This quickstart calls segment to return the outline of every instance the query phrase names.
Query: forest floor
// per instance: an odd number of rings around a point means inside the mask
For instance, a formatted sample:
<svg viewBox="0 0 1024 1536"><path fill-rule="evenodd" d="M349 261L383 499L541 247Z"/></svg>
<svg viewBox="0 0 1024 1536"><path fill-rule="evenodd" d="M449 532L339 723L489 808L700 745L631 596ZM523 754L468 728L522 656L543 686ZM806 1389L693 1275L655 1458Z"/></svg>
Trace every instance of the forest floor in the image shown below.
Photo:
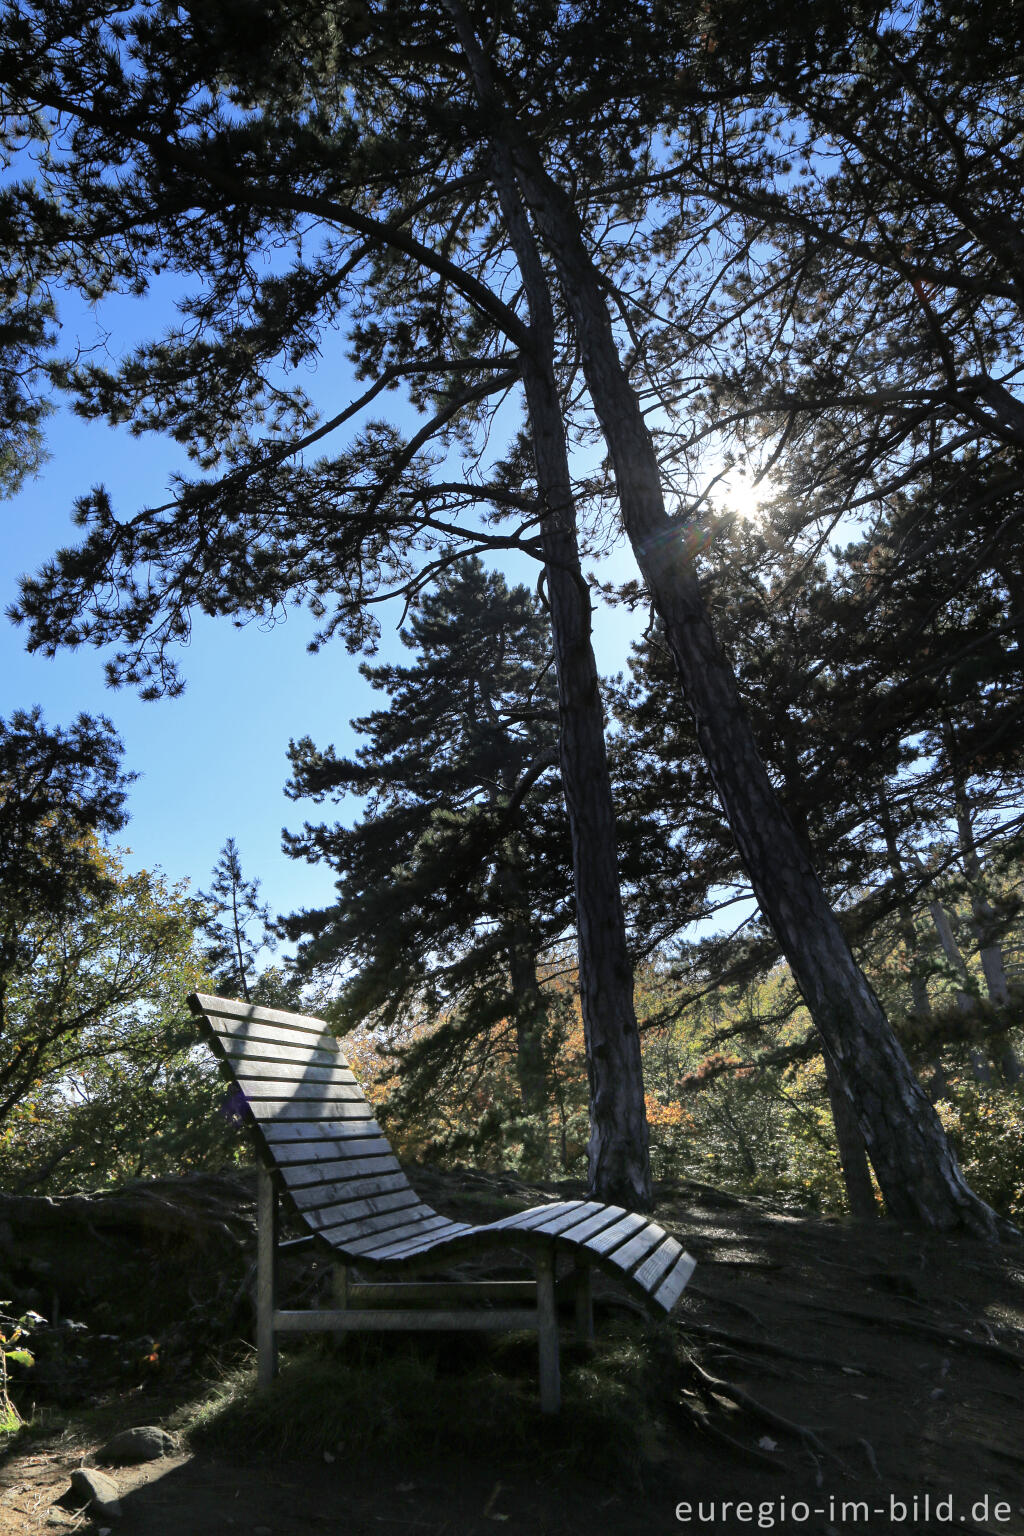
<svg viewBox="0 0 1024 1536"><path fill-rule="evenodd" d="M660 1188L657 1216L699 1260L694 1279L669 1324L647 1330L633 1308L598 1290L598 1354L568 1345L563 1349L567 1407L558 1425L539 1418L532 1348L474 1336L447 1346L383 1337L344 1341L306 1378L301 1358L286 1363L280 1393L254 1418L251 1368L218 1366L223 1413L209 1410L219 1388L193 1319L190 1349L157 1341L124 1380L104 1383L96 1372L86 1400L41 1407L0 1464L0 1533L18 1536L97 1528L88 1516L62 1502L72 1473L116 1428L160 1423L179 1435L180 1454L136 1467L112 1467L124 1515L100 1524L126 1536L498 1536L660 1536L674 1531L847 1533L996 1532L1024 1536L1024 1249L991 1250L973 1241L907 1234L891 1223L855 1224L809 1216L689 1183ZM422 1193L444 1212L483 1221L525 1202L580 1193L565 1184L541 1189L464 1170L416 1177ZM312 1386L305 1418L301 1395L325 1362L350 1388L341 1410L321 1406ZM359 1399L368 1370L394 1401ZM490 1393L504 1419L490 1418L481 1392ZM388 1365L392 1351L406 1361L406 1375ZM617 1400L606 1423L604 1398Z"/></svg>

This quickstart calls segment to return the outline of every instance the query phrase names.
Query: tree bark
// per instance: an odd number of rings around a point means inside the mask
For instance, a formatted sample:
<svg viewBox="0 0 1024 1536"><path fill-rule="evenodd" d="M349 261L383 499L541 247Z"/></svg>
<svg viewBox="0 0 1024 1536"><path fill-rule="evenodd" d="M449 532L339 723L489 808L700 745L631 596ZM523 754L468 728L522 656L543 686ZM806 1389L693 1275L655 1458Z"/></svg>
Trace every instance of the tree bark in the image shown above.
<svg viewBox="0 0 1024 1536"><path fill-rule="evenodd" d="M968 1187L935 1111L913 1073L878 1000L857 965L812 864L800 848L759 757L732 672L715 637L687 547L687 524L665 512L656 450L620 358L601 281L585 249L574 205L545 171L534 148L487 81L477 91L492 123L492 141L507 144L525 201L553 259L575 327L584 373L612 460L624 526L666 632L701 746L757 899L784 952L857 1119L889 1211L894 1217L940 1229L965 1229L989 1239L1018 1234Z"/></svg>
<svg viewBox="0 0 1024 1536"><path fill-rule="evenodd" d="M524 275L531 316L532 346L523 350L522 367L543 516L541 534L556 660L559 706L560 764L572 846L581 1001L590 1096L589 1189L599 1199L641 1211L651 1209L652 1195L640 1042L633 1001L633 966L628 950L617 863L617 836L597 668L592 648L590 595L580 567L574 503L561 408L553 366L553 321L549 295L538 263L531 263L530 232L510 172L498 165L495 170L503 206Z"/></svg>
<svg viewBox="0 0 1024 1536"><path fill-rule="evenodd" d="M833 1116L838 1152L851 1214L858 1219L874 1219L878 1213L865 1143L850 1100L845 1092L831 1056L825 1051L824 1056L827 1087Z"/></svg>
<svg viewBox="0 0 1024 1536"><path fill-rule="evenodd" d="M633 965L628 949L617 862L617 837L597 668L592 648L590 593L580 567L575 506L561 403L554 368L555 324L550 292L521 195L508 145L497 134L491 138L494 184L524 285L530 316L529 335L520 357L540 498L544 510L540 529L555 650L559 706L561 772L572 845L581 1002L590 1098L589 1190L596 1198L642 1212L653 1204L640 1041L633 1000ZM459 31L470 81L481 99L488 93L487 69L470 20L458 0L443 0Z"/></svg>
<svg viewBox="0 0 1024 1536"><path fill-rule="evenodd" d="M543 1039L546 1012L537 974L536 959L527 929L516 926L509 937L509 962L516 1042L516 1074L524 1113L530 1117L546 1114L548 1102Z"/></svg>

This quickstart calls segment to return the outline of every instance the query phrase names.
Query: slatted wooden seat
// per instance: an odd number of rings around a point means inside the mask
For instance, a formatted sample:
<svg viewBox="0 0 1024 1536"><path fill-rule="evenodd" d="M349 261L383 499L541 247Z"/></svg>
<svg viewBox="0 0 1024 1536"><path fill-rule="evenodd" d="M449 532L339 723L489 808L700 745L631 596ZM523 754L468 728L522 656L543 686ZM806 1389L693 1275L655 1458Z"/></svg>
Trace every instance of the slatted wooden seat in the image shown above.
<svg viewBox="0 0 1024 1536"><path fill-rule="evenodd" d="M650 1219L615 1206L581 1199L548 1204L481 1226L449 1220L419 1198L406 1178L338 1044L321 1020L195 993L188 999L237 1094L238 1108L249 1125L259 1153L257 1328L259 1381L265 1384L275 1375L277 1335L308 1330L449 1329L535 1330L539 1337L542 1408L551 1413L559 1407L559 1369L555 1279L558 1256L572 1257L578 1333L592 1336L591 1266L598 1266L657 1313L667 1314L682 1294L695 1265L676 1240ZM278 1200L283 1195L309 1228L309 1237L333 1256L340 1276L335 1307L294 1311L277 1308ZM387 1275L443 1267L457 1258L497 1249L517 1249L532 1260L536 1281L388 1283ZM349 1285L348 1269L356 1265L376 1277L376 1283Z"/></svg>

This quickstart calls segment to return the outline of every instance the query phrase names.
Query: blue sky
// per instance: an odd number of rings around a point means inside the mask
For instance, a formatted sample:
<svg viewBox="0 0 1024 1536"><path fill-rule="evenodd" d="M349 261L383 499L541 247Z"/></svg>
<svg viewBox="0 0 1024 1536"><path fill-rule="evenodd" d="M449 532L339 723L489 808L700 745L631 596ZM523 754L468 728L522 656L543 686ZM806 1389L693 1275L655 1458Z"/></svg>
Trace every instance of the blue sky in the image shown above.
<svg viewBox="0 0 1024 1536"><path fill-rule="evenodd" d="M190 647L181 657L187 688L182 698L143 703L131 690L105 687L102 652L89 647L51 659L25 653L23 632L1 618L0 714L39 703L51 724L65 723L81 710L109 715L125 744L125 766L139 774L130 794L130 823L119 840L131 850L130 867L161 868L172 880L186 879L203 889L226 837L236 838L246 875L262 879L264 897L276 913L322 904L332 897L331 873L284 857L280 829L323 818L324 808L293 803L282 792L289 771L285 752L290 738L304 735L351 753L358 744L348 722L380 701L358 671L358 661L337 641L312 656L305 650L315 625L304 611L291 609L283 621L268 629L252 624L237 630L229 620L196 617ZM0 564L0 609L16 596L18 575L35 570L60 545L78 542L71 515L73 499L99 482L109 487L116 512L123 515L164 498L168 475L184 462L180 447L156 436L134 438L124 429L80 420L63 409L45 424L49 457L40 474L3 506L3 558ZM119 302L102 317L114 355L143 335L156 335L171 306ZM597 610L595 640L600 668L607 674L623 669L637 618L601 607ZM382 611L382 657L403 653L395 631L401 612L397 603ZM94 345L99 334L97 318L82 310L73 329L85 344ZM512 579L535 582L537 569L525 560L506 569ZM345 382L324 372L324 384L335 390ZM635 574L625 554L616 575ZM320 393L316 377L306 383L314 397Z"/></svg>

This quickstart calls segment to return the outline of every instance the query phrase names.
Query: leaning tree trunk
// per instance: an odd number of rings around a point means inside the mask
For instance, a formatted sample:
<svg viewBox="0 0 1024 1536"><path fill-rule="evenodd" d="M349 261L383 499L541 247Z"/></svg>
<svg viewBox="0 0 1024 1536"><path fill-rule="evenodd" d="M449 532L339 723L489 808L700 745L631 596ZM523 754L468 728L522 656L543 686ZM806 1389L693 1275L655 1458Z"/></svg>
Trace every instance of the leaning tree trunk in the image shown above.
<svg viewBox="0 0 1024 1536"><path fill-rule="evenodd" d="M561 772L572 846L581 998L590 1098L589 1189L597 1198L641 1211L653 1203L640 1043L633 998L633 966L628 950L617 863L617 837L598 674L592 647L590 595L579 562L574 499L565 440L563 415L554 372L554 324L549 295L509 162L499 147L495 169L499 196L524 277L531 317L531 343L523 350L521 362L542 508L541 537L556 659L559 706Z"/></svg>
<svg viewBox="0 0 1024 1536"><path fill-rule="evenodd" d="M557 668L561 774L571 836L581 1001L590 1097L589 1188L599 1199L642 1211L651 1208L652 1196L640 1043L633 998L633 965L628 951L617 864L617 837L597 669L591 644L589 593L580 568L562 422L553 373L545 378L532 362L525 361L524 373L541 497L545 507L541 533Z"/></svg>
<svg viewBox="0 0 1024 1536"><path fill-rule="evenodd" d="M866 1145L849 1097L831 1056L824 1052L825 1077L841 1171L851 1214L860 1219L873 1218L878 1214ZM791 818L795 836L809 860L813 855L806 815L801 812L798 818ZM793 793L797 769L795 764L789 763L786 772L786 786L791 795L791 803L799 805L799 796Z"/></svg>
<svg viewBox="0 0 1024 1536"><path fill-rule="evenodd" d="M686 525L665 512L656 450L618 353L604 291L583 242L575 207L544 169L538 154L493 88L481 48L463 27L463 41L495 146L511 154L520 188L558 271L563 293L574 321L584 374L611 456L625 528L671 647L700 743L758 902L774 931L855 1112L890 1214L939 1229L966 1229L990 1239L1016 1233L968 1188L936 1113L912 1071L875 994L858 967L813 866L799 846L760 759L734 677L715 636L686 545ZM461 12L457 0L446 0L453 13Z"/></svg>
<svg viewBox="0 0 1024 1536"><path fill-rule="evenodd" d="M603 297L593 278L587 283L575 250L565 253L564 223L544 201L537 210L546 239L562 259L566 294L575 318L589 387L611 452L626 530L666 632L701 746L759 904L774 931L852 1105L889 1210L896 1217L944 1229L966 1227L992 1238L998 1234L997 1217L968 1187L940 1123L894 1035L879 1002L856 963L814 868L799 846L758 754L732 672L714 635L681 528L664 510L656 452L619 359Z"/></svg>

